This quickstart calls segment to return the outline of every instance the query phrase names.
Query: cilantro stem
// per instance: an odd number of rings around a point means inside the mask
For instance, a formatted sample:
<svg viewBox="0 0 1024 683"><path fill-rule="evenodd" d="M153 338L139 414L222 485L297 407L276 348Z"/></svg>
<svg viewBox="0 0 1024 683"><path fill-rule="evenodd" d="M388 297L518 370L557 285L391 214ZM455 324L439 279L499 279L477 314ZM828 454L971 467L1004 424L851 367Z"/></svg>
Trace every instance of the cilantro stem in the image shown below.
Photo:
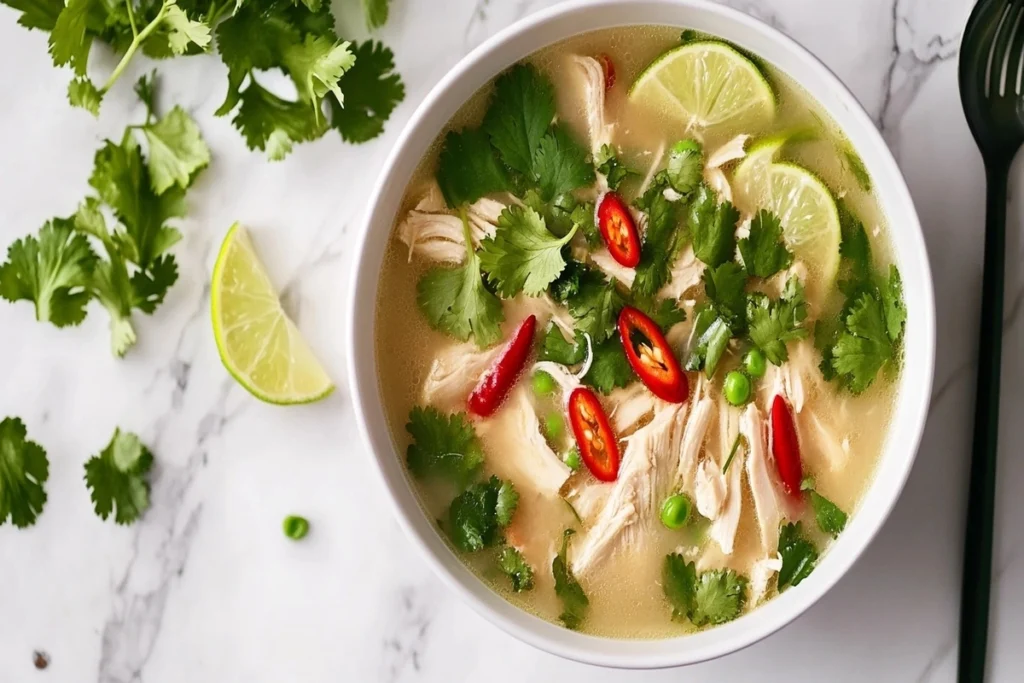
<svg viewBox="0 0 1024 683"><path fill-rule="evenodd" d="M132 0L126 0L126 7L129 20L132 32L134 37L138 35L138 32L132 4Z"/></svg>
<svg viewBox="0 0 1024 683"><path fill-rule="evenodd" d="M738 434L735 439L728 457L723 467L722 471L723 475L726 474L738 450L740 444L741 436Z"/></svg>
<svg viewBox="0 0 1024 683"><path fill-rule="evenodd" d="M108 92L120 76L131 60L143 41L159 26L166 14L169 7L174 4L174 0L164 0L158 13L152 21L139 32L135 34L132 41L121 60L117 65L104 85L100 89L101 94ZM127 4L130 6L131 0L127 0Z"/></svg>

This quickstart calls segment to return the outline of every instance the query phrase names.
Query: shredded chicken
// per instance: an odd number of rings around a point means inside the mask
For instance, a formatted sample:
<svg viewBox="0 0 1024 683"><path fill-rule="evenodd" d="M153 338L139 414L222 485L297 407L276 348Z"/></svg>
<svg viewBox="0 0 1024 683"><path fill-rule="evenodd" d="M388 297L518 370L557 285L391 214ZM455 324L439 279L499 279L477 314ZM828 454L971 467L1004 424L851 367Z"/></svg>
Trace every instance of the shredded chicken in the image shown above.
<svg viewBox="0 0 1024 683"><path fill-rule="evenodd" d="M674 477L670 465L679 448L682 418L685 404L663 403L657 406L652 421L638 430L627 439L617 480L613 483L601 485L611 487L605 504L582 538L573 546L572 569L578 574L583 574L609 555L621 544L634 547L643 545L652 525L656 522L661 502L672 486Z"/></svg>
<svg viewBox="0 0 1024 683"><path fill-rule="evenodd" d="M557 497L562 486L571 474L571 470L549 446L541 430L541 425L529 397L529 389L524 385L519 385L509 398L511 410L507 413L514 422L513 432L516 443L516 458L502 464L516 471L517 475L512 478L520 488L526 487L544 496L553 498ZM481 421L477 426L484 434L495 425L489 421Z"/></svg>
<svg viewBox="0 0 1024 683"><path fill-rule="evenodd" d="M805 400L804 377L816 382L816 377L820 375L814 355L813 343L806 339L789 346L789 359L781 366L769 364L764 380L760 384L760 390L764 404L770 406L774 396L780 394L786 397L795 413L799 413L804 410Z"/></svg>
<svg viewBox="0 0 1024 683"><path fill-rule="evenodd" d="M734 454L726 475L726 499L719 515L712 523L709 533L710 538L716 541L726 555L733 553L736 534L741 516L743 455L739 448ZM719 406L721 466L725 466L738 430L737 411L722 399Z"/></svg>
<svg viewBox="0 0 1024 683"><path fill-rule="evenodd" d="M746 155L745 147L751 136L746 134L741 134L736 136L718 148L707 157L706 168L719 168L732 161L744 158Z"/></svg>
<svg viewBox="0 0 1024 683"><path fill-rule="evenodd" d="M754 607L765 597L768 591L768 586L772 576L780 571L782 567L782 558L780 554L776 553L776 555L763 558L755 562L751 568L750 577L750 593L749 606Z"/></svg>
<svg viewBox="0 0 1024 683"><path fill-rule="evenodd" d="M652 415L659 401L641 382L635 382L626 387L613 390L609 396L609 403L613 406L609 415L615 433L620 436L627 435L636 429L643 420Z"/></svg>
<svg viewBox="0 0 1024 683"><path fill-rule="evenodd" d="M463 226L460 217L447 213L443 197L435 181L428 185L414 209L410 210L397 229L398 238L409 248L409 261L418 253L429 260L460 263L466 255ZM467 214L474 246L478 246L484 238L494 235L498 218L503 210L516 200L512 198L505 202L490 198L483 198L468 207Z"/></svg>
<svg viewBox="0 0 1024 683"><path fill-rule="evenodd" d="M423 399L427 404L453 408L464 405L468 396L482 375L491 365L502 348L500 347L480 351L474 343L463 343L448 348L438 353L432 363L423 388Z"/></svg>
<svg viewBox="0 0 1024 683"><path fill-rule="evenodd" d="M692 491L698 477L697 461L713 413L714 402L705 392L706 381L701 378L692 400L696 402L687 420L683 434L676 477L676 484L682 491ZM714 486L706 471L702 479L705 490L704 497L706 508L713 509L716 517L721 505L721 501L714 490L707 490L707 486ZM697 492L698 509L707 516L700 508L701 493ZM724 499L724 482L722 482L722 493ZM718 467L712 467L716 472Z"/></svg>
<svg viewBox="0 0 1024 683"><path fill-rule="evenodd" d="M771 475L767 452L767 435L764 421L760 411L754 404L749 404L740 419L740 432L746 440L749 448L746 464L746 471L759 527L762 547L768 552L778 547L779 529L783 514L778 501L776 485Z"/></svg>
<svg viewBox="0 0 1024 683"><path fill-rule="evenodd" d="M840 439L831 427L825 423L812 411L806 411L807 421L817 434L817 440L820 445L818 450L825 455L831 470L835 471L843 469L847 463L850 455L850 442L848 436Z"/></svg>
<svg viewBox="0 0 1024 683"><path fill-rule="evenodd" d="M593 251L589 255L590 260L596 267L602 271L609 277L619 281L628 288L631 288L636 274L635 269L624 266L618 263L605 246Z"/></svg>
<svg viewBox="0 0 1024 683"><path fill-rule="evenodd" d="M574 333L574 321L570 313L562 306L557 303L546 293L535 297L518 297L506 303L506 318L513 319L524 319L531 314L536 316L539 326L546 325L548 321L553 322L571 338Z"/></svg>
<svg viewBox="0 0 1024 683"><path fill-rule="evenodd" d="M688 244L673 263L669 280L658 293L659 297L663 298L678 299L693 287L701 283L705 265L696 258L692 244Z"/></svg>
<svg viewBox="0 0 1024 683"><path fill-rule="evenodd" d="M585 107L592 154L597 155L603 145L610 144L614 128L613 124L607 123L605 115L605 76L602 64L592 57L576 55L571 55L571 61L582 75L585 95Z"/></svg>
<svg viewBox="0 0 1024 683"><path fill-rule="evenodd" d="M696 470L695 481L695 496L698 512L707 519L713 520L717 519L721 511L727 495L727 484L719 466L712 459L706 458L700 462Z"/></svg>

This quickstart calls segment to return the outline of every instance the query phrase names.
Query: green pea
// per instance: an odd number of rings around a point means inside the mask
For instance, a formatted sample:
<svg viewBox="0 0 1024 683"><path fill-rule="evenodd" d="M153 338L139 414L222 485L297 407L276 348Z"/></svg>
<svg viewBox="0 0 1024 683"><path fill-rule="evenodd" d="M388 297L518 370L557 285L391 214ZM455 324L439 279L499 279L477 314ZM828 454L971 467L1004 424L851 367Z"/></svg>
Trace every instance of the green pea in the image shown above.
<svg viewBox="0 0 1024 683"><path fill-rule="evenodd" d="M288 515L283 522L283 529L286 536L293 540L299 540L305 537L309 530L309 522L304 517L293 515Z"/></svg>
<svg viewBox="0 0 1024 683"><path fill-rule="evenodd" d="M550 413L545 419L545 431L548 437L553 440L559 439L562 435L564 431L564 422L562 416L557 413Z"/></svg>
<svg viewBox="0 0 1024 683"><path fill-rule="evenodd" d="M575 471L579 469L582 463L580 457L579 452L577 448L573 448L563 456L563 461L571 470Z"/></svg>
<svg viewBox="0 0 1024 683"><path fill-rule="evenodd" d="M664 526L670 529L679 529L687 524L691 515L692 503L690 499L687 495L681 493L677 493L666 498L662 506L660 513L660 517Z"/></svg>
<svg viewBox="0 0 1024 683"><path fill-rule="evenodd" d="M765 375L767 368L766 358L763 352L757 348L752 348L745 356L743 360L743 364L746 371L751 377L760 378Z"/></svg>
<svg viewBox="0 0 1024 683"><path fill-rule="evenodd" d="M750 378L743 373L735 370L727 373L724 383L724 393L726 398L729 403L735 406L739 406L744 404L750 399L752 388Z"/></svg>
<svg viewBox="0 0 1024 683"><path fill-rule="evenodd" d="M544 396L552 394L555 390L556 386L555 381L551 375L543 371L538 371L532 375L532 384L534 392L539 395Z"/></svg>

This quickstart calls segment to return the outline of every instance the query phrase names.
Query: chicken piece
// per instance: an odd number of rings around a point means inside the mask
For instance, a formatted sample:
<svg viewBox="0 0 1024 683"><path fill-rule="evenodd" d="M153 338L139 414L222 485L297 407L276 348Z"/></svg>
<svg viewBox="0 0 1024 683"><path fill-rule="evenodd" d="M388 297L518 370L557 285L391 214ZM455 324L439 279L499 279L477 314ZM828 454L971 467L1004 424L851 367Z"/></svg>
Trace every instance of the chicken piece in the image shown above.
<svg viewBox="0 0 1024 683"><path fill-rule="evenodd" d="M815 412L808 410L804 414L804 424L809 424L817 435L817 440L820 446L818 450L823 453L832 471L842 470L848 462L850 452L850 444L849 437L839 438L833 429L819 418Z"/></svg>
<svg viewBox="0 0 1024 683"><path fill-rule="evenodd" d="M656 397L640 382L635 382L624 388L618 388L612 391L608 397L609 403L613 406L609 413L610 422L616 434L620 437L636 430L642 421L652 415L656 407L662 401Z"/></svg>
<svg viewBox="0 0 1024 683"><path fill-rule="evenodd" d="M701 515L710 520L717 519L721 511L727 495L727 484L725 478L716 462L710 458L706 458L697 465L695 480L695 500L698 511Z"/></svg>
<svg viewBox="0 0 1024 683"><path fill-rule="evenodd" d="M571 338L574 333L574 320L568 310L554 301L547 293L536 296L521 296L504 302L506 318L514 320L521 320L531 315L536 316L539 328L545 326L549 321L553 322Z"/></svg>
<svg viewBox="0 0 1024 683"><path fill-rule="evenodd" d="M541 430L541 425L530 399L529 390L525 385L519 384L508 399L509 406L498 419L480 421L476 424L485 440L494 435L506 440L511 434L516 447L507 451L516 453L515 457L503 461L502 467L505 471L512 470L511 478L522 492L532 491L549 498L557 498L562 487L571 474L571 470L549 446Z"/></svg>
<svg viewBox="0 0 1024 683"><path fill-rule="evenodd" d="M726 479L726 498L719 515L712 523L709 533L710 538L716 541L726 555L733 553L736 532L740 521L742 500L742 475L744 454L738 449L733 455L733 459L724 475ZM738 431L738 411L726 403L723 398L719 404L720 442L719 448L721 467L725 467Z"/></svg>
<svg viewBox="0 0 1024 683"><path fill-rule="evenodd" d="M750 574L750 595L748 607L755 607L766 595L768 591L768 586L772 576L780 571L782 567L782 556L777 554L763 558L754 562Z"/></svg>
<svg viewBox="0 0 1024 683"><path fill-rule="evenodd" d="M595 157L603 145L610 144L614 130L614 125L606 122L605 109L605 76L603 68L600 62L592 57L576 55L571 55L570 59L582 77L588 129L591 143L591 152Z"/></svg>
<svg viewBox="0 0 1024 683"><path fill-rule="evenodd" d="M485 350L479 350L474 343L463 343L446 348L437 355L432 363L423 388L423 401L428 404L449 409L463 408L470 393L486 370L491 366L501 351L501 346Z"/></svg>
<svg viewBox="0 0 1024 683"><path fill-rule="evenodd" d="M658 297L663 298L678 299L693 287L701 283L705 267L703 263L696 258L692 244L688 244L686 248L680 253L673 264L669 281L658 291Z"/></svg>
<svg viewBox="0 0 1024 683"><path fill-rule="evenodd" d="M635 269L624 266L618 263L611 254L606 247L601 247L589 253L589 258L592 264L602 271L608 277L619 281L628 288L631 288L636 275Z"/></svg>
<svg viewBox="0 0 1024 683"><path fill-rule="evenodd" d="M683 491L691 491L695 485L698 472L697 462L714 410L714 402L705 392L706 381L702 377L694 394L695 404L687 420L683 434L676 476L676 485ZM716 517L722 503L714 489L708 490L707 487L715 485L706 471L701 479L704 489L705 505L708 510L714 510ZM698 502L698 509L707 516L700 508L701 495L699 489L696 493ZM721 488L724 498L724 481ZM717 467L711 467L717 472Z"/></svg>
<svg viewBox="0 0 1024 683"><path fill-rule="evenodd" d="M804 378L815 383L820 376L815 359L813 345L809 338L789 345L789 359L781 366L769 364L764 380L759 383L762 399L765 405L770 405L775 395L781 394L787 398L794 412L798 414L804 409L805 401Z"/></svg>
<svg viewBox="0 0 1024 683"><path fill-rule="evenodd" d="M744 147L750 136L746 135L738 135L708 155L704 170L705 181L717 194L720 201L732 201L733 197L729 181L722 169L723 165L731 161L743 158L746 154Z"/></svg>
<svg viewBox="0 0 1024 683"><path fill-rule="evenodd" d="M680 444L682 404L663 403L656 408L653 420L627 439L617 480L610 484L603 484L611 487L604 505L581 539L573 545L572 570L579 575L584 574L621 546L633 548L642 547L646 542L647 536L657 519L661 501L672 487L674 476L671 466Z"/></svg>
<svg viewBox="0 0 1024 683"><path fill-rule="evenodd" d="M562 490L562 495L572 507L581 520L593 522L605 507L609 496L614 487L613 483L598 482L585 468L570 477Z"/></svg>
<svg viewBox="0 0 1024 683"><path fill-rule="evenodd" d="M457 216L447 213L443 198L436 182L428 185L415 208L411 210L397 228L398 237L409 249L409 261L418 253L429 260L459 263L466 258L462 220ZM483 239L494 235L498 218L509 203L489 198L483 198L468 207L467 214L474 246L478 246Z"/></svg>
<svg viewBox="0 0 1024 683"><path fill-rule="evenodd" d="M746 463L746 471L760 532L761 543L764 550L770 552L778 547L779 530L783 515L778 499L776 485L769 466L767 450L767 435L765 423L759 409L751 403L746 409L740 419L740 431L748 445L748 453Z"/></svg>

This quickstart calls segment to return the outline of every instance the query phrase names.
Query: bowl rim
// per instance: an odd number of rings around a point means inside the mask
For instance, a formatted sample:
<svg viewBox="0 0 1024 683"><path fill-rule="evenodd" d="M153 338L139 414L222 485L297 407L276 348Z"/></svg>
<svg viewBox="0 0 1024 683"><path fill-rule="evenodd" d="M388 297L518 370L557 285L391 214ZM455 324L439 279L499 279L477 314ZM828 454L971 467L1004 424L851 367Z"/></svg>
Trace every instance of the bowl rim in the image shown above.
<svg viewBox="0 0 1024 683"><path fill-rule="evenodd" d="M899 498L914 463L927 418L934 371L935 343L935 315L932 277L922 230L907 184L882 136L854 96L832 71L800 44L764 22L734 9L702 0L572 0L533 13L493 35L458 61L430 91L404 126L379 175L360 225L350 283L347 374L357 425L401 527L443 582L480 615L517 638L547 652L580 662L619 668L663 668L706 661L748 647L784 627L825 595L851 568L878 533ZM517 61L552 43L583 33L615 26L659 24L689 29L687 11L730 24L735 31L776 45L779 50L811 73L827 92L815 92L805 81L792 76L840 125L858 152L873 178L885 177L886 187L877 189L891 229L898 216L903 246L892 244L902 271L917 275L912 281L903 280L909 316L904 345L915 353L903 364L893 417L876 472L846 530L822 558L814 573L800 585L727 624L694 634L656 640L624 640L582 634L558 627L509 603L465 567L424 514L389 431L380 400L374 339L379 262L367 267L367 250L376 220L390 233L397 210L391 178L415 141L425 148L434 140L451 115L426 138L425 121L452 98L451 92L503 49L523 53L490 69L480 86ZM612 13L625 7L639 18L660 12L679 12L679 22L640 20L611 22L567 32L552 40L530 45L530 33L583 11ZM747 40L730 35L724 39L745 48ZM835 101L832 109L823 101L828 94ZM400 185L399 198L405 193L408 177ZM788 74L788 70L766 58L774 67ZM890 478L882 482L883 469ZM877 506L865 509L868 500ZM468 96L455 103L456 110Z"/></svg>

